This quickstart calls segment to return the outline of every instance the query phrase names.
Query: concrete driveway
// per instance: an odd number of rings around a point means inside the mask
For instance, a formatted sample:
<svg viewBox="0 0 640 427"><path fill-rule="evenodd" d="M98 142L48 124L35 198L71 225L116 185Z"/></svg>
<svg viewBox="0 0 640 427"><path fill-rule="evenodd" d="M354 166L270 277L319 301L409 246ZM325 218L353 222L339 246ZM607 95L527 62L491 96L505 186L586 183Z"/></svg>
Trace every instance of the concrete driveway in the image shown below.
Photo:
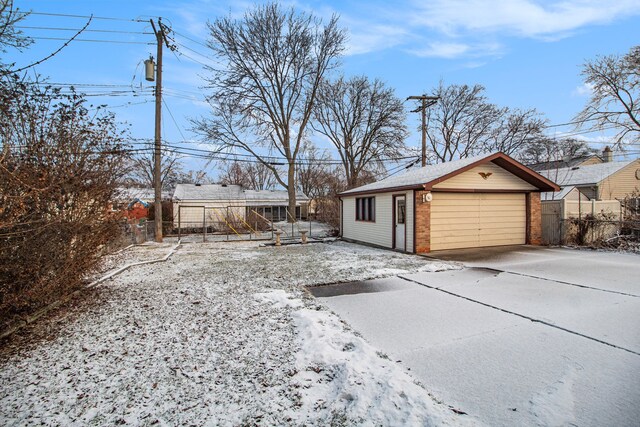
<svg viewBox="0 0 640 427"><path fill-rule="evenodd" d="M463 262L468 268L436 273L421 273L374 281L317 288L312 292L374 345L402 364L437 397L490 425L594 425L636 426L640 417L640 256L623 254L521 246L501 249L440 252L435 257Z"/></svg>

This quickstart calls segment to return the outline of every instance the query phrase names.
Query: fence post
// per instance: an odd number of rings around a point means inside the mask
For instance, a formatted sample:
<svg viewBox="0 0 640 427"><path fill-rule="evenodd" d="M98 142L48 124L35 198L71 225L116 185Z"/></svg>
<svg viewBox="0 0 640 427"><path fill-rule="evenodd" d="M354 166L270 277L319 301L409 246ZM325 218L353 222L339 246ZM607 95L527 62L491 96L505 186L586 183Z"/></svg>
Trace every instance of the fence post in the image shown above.
<svg viewBox="0 0 640 427"><path fill-rule="evenodd" d="M207 207L203 206L203 242L206 242L206 208Z"/></svg>
<svg viewBox="0 0 640 427"><path fill-rule="evenodd" d="M593 245L595 238L595 231L594 229L596 225L596 218L595 216L596 200L594 199L591 200L592 204L592 214L591 212L593 222L591 226L591 242Z"/></svg>
<svg viewBox="0 0 640 427"><path fill-rule="evenodd" d="M182 239L181 238L181 210L182 206L180 204L178 207L178 240Z"/></svg>
<svg viewBox="0 0 640 427"><path fill-rule="evenodd" d="M227 205L226 210L225 222L226 228L225 226L226 234L226 240L229 241L229 226L228 222L229 216L229 208Z"/></svg>
<svg viewBox="0 0 640 427"><path fill-rule="evenodd" d="M561 207L560 211L559 234L560 232L559 239L559 244L561 245L565 244L565 236L566 232L565 227L566 212L566 208L567 200L562 198L560 206Z"/></svg>
<svg viewBox="0 0 640 427"><path fill-rule="evenodd" d="M295 222L295 217L296 216L291 216L291 214L288 210L288 207L286 207L286 210L287 216L292 218L291 229L292 229L291 234L291 238L294 238L295 236L294 224ZM295 215L295 211L294 214Z"/></svg>

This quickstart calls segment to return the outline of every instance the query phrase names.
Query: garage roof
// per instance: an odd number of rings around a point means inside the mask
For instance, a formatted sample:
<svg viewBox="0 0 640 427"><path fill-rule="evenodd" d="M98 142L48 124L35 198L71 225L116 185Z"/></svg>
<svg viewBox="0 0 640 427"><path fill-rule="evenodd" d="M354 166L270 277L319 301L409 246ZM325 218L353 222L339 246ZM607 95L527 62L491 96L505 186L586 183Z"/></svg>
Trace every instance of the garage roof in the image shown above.
<svg viewBox="0 0 640 427"><path fill-rule="evenodd" d="M431 165L408 171L403 174L386 178L379 181L342 192L341 196L415 189L422 189L429 190L436 184L461 173L467 170L485 163L492 162L534 186L543 191L559 191L559 187L547 178L521 164L502 152L494 152L449 162Z"/></svg>

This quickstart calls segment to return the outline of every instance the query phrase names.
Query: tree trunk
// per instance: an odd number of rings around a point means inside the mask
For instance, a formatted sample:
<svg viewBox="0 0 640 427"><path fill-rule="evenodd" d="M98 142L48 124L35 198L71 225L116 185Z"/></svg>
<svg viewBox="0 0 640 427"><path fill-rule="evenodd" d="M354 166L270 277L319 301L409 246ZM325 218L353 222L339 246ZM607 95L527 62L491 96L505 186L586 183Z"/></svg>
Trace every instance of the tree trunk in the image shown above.
<svg viewBox="0 0 640 427"><path fill-rule="evenodd" d="M295 222L296 218L296 196L295 173L295 163L291 162L288 167L288 173L287 188L289 201L288 204L288 208L290 216L288 218L288 222Z"/></svg>

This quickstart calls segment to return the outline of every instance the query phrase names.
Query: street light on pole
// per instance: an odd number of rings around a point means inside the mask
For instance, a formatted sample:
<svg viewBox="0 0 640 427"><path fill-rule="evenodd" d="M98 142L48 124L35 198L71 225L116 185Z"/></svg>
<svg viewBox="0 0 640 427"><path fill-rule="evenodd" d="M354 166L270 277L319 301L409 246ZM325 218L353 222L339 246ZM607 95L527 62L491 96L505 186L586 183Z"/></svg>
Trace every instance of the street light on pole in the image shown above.
<svg viewBox="0 0 640 427"><path fill-rule="evenodd" d="M422 167L426 166L426 109L435 104L439 100L439 96L430 96L423 95L419 96L409 96L406 100L421 100L421 106L410 112L417 112L421 111L422 124L421 128L422 132Z"/></svg>

